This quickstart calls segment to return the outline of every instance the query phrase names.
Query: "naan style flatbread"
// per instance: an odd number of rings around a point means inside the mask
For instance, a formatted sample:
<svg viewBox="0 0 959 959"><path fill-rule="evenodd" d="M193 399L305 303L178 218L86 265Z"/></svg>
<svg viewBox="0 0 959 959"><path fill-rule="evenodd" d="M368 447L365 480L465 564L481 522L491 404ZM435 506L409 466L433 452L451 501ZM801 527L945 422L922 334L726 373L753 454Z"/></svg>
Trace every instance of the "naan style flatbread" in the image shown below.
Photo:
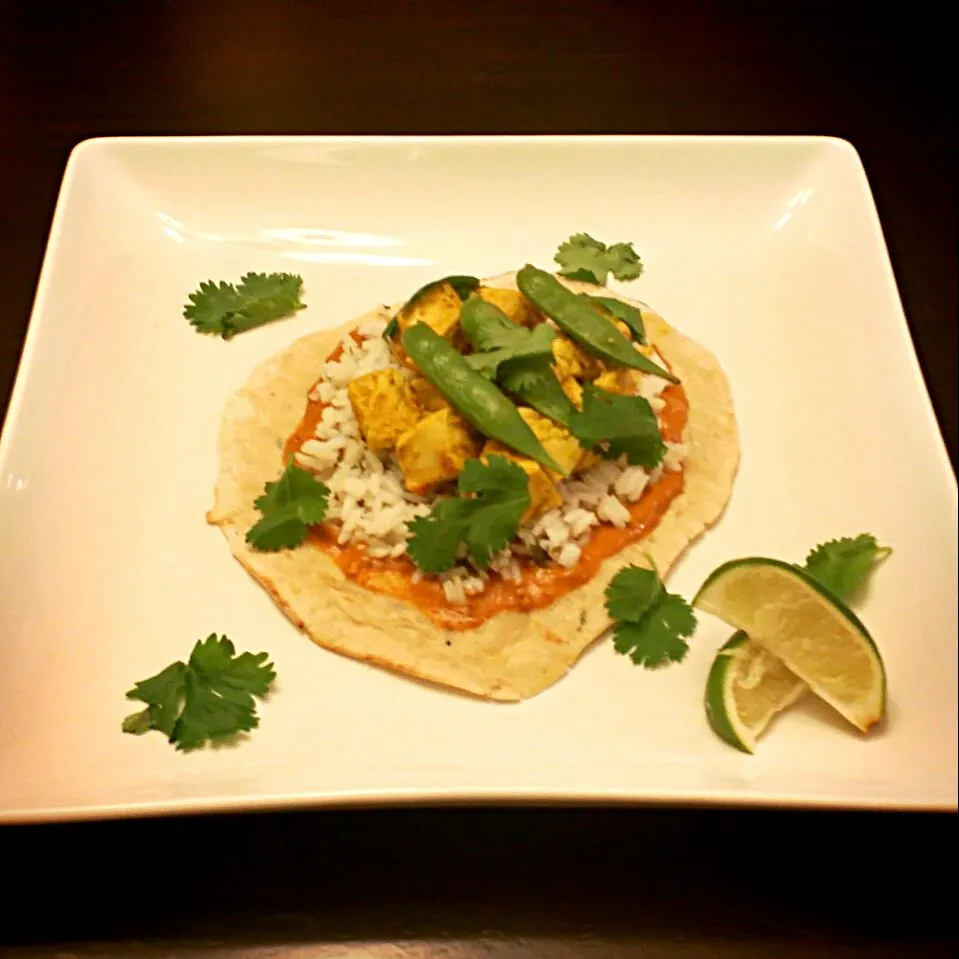
<svg viewBox="0 0 959 959"><path fill-rule="evenodd" d="M557 683L610 624L604 605L604 590L615 573L628 564L648 566L650 557L664 577L678 556L720 516L729 498L739 458L738 434L729 384L714 355L671 327L649 307L590 284L567 283L573 289L617 298L641 308L648 339L680 379L690 405L685 436L688 452L684 465L684 487L650 535L603 561L595 577L545 608L530 612L503 611L473 629L441 629L414 605L367 589L348 579L328 553L310 544L278 553L257 552L244 542L246 532L260 517L253 503L283 470L283 444L301 421L307 396L332 350L350 330L390 314L381 309L339 328L307 335L257 367L225 408L219 440L219 474L208 521L222 529L236 558L265 587L292 622L318 644L333 651L425 680L494 700L521 700ZM516 288L511 274L483 284Z"/></svg>

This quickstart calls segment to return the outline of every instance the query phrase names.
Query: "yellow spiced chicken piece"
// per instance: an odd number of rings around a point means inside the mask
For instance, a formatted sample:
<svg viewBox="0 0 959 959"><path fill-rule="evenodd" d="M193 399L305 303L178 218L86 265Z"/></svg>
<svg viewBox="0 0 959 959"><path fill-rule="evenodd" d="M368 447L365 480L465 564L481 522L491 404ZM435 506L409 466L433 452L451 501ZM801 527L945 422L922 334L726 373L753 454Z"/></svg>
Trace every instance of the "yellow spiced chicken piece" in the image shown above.
<svg viewBox="0 0 959 959"><path fill-rule="evenodd" d="M517 454L493 440L488 440L482 450L481 459L486 460L492 455L502 456L518 465L526 472L529 479L530 505L522 518L523 523L562 505L562 497L545 469L533 460Z"/></svg>
<svg viewBox="0 0 959 959"><path fill-rule="evenodd" d="M433 412L451 407L445 398L425 377L417 375L410 380L410 388L417 403L424 411Z"/></svg>
<svg viewBox="0 0 959 959"><path fill-rule="evenodd" d="M475 458L480 448L480 440L464 420L451 408L447 407L428 414L400 437L396 446L396 458L403 473L407 489L413 493L422 494L443 483L455 479L462 470L466 459Z"/></svg>
<svg viewBox="0 0 959 959"><path fill-rule="evenodd" d="M628 396L638 395L642 375L641 371L624 367L617 367L603 372L594 381L595 386L608 392Z"/></svg>
<svg viewBox="0 0 959 959"><path fill-rule="evenodd" d="M401 309L396 317L400 330L404 332L413 325L420 322L425 323L438 334L450 342L458 340L460 331L459 318L462 302L454 287L447 282L440 282L418 294L412 301Z"/></svg>
<svg viewBox="0 0 959 959"><path fill-rule="evenodd" d="M511 320L520 325L531 327L543 322L544 318L540 312L517 290L502 289L481 286L477 292L481 299L496 306Z"/></svg>
<svg viewBox="0 0 959 959"><path fill-rule="evenodd" d="M560 384L562 388L575 407L581 410L583 405L583 388L580 382L572 376L561 380Z"/></svg>
<svg viewBox="0 0 959 959"><path fill-rule="evenodd" d="M565 427L551 420L529 407L518 407L518 412L556 462L568 472L572 471L584 452L580 444ZM560 476L554 476L554 480L559 480Z"/></svg>
<svg viewBox="0 0 959 959"><path fill-rule="evenodd" d="M362 434L369 449L378 452L394 449L401 435L413 427L422 416L421 410L411 389L409 378L396 369L385 369L360 376L348 385L348 395Z"/></svg>
<svg viewBox="0 0 959 959"><path fill-rule="evenodd" d="M557 377L562 381L569 378L592 379L601 373L602 365L599 359L588 354L569 338L558 334L553 340L552 349L555 360L554 369Z"/></svg>
<svg viewBox="0 0 959 959"><path fill-rule="evenodd" d="M559 435L552 438L540 427L531 422L526 411L521 408L520 412L546 448L557 462L571 470L572 474L580 474L598 463L601 458L598 454L585 449L573 438L569 431L544 417L540 417L547 425L559 431ZM560 383L567 395L578 409L582 409L583 388L579 381L572 377ZM577 456L573 460L574 450Z"/></svg>
<svg viewBox="0 0 959 959"><path fill-rule="evenodd" d="M599 454L589 450L584 449L574 469L574 474L580 474L586 471L600 462L602 458Z"/></svg>

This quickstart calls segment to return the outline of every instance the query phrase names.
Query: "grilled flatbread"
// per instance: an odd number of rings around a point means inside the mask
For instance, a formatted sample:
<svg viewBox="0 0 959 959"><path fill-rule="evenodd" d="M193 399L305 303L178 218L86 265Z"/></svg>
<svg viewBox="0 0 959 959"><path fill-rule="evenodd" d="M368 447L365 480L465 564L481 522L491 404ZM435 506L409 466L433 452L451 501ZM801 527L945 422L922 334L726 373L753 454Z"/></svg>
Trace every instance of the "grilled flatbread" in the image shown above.
<svg viewBox="0 0 959 959"><path fill-rule="evenodd" d="M219 440L219 474L208 522L220 526L236 558L265 587L292 622L319 645L344 655L493 700L519 700L538 693L560 680L610 623L604 604L604 590L615 573L628 564L648 566L650 558L664 577L678 556L720 516L729 498L739 456L737 428L728 381L714 355L674 329L648 307L602 288L569 282L572 288L621 299L641 308L649 341L680 379L688 401L683 487L650 534L603 561L590 581L564 594L546 607L529 611L503 610L474 628L443 628L411 602L367 589L349 578L329 553L312 544L276 553L258 552L245 543L245 534L260 517L253 503L283 470L283 445L302 419L306 398L331 352L349 331L390 315L381 309L342 327L305 336L258 366L225 408ZM515 287L511 275L484 282L492 286Z"/></svg>

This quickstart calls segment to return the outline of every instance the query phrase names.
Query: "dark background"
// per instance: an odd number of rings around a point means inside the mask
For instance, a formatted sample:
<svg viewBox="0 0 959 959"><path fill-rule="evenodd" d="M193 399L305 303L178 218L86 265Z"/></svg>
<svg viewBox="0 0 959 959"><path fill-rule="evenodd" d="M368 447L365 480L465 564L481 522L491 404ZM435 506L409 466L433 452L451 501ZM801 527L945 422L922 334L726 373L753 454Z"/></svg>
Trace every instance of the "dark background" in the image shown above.
<svg viewBox="0 0 959 959"><path fill-rule="evenodd" d="M910 3L883 12L874 3L584 3L284 2L76 3L68 14L48 2L0 2L0 403L12 384L63 167L72 145L91 136L116 134L367 133L806 133L845 136L862 156L878 205L905 309L954 467L956 460L956 140L952 35L930 4ZM337 812L0 828L0 863L12 889L0 902L0 956L383 956L904 957L955 956L956 927L951 878L955 863L956 816L644 809L459 809Z"/></svg>

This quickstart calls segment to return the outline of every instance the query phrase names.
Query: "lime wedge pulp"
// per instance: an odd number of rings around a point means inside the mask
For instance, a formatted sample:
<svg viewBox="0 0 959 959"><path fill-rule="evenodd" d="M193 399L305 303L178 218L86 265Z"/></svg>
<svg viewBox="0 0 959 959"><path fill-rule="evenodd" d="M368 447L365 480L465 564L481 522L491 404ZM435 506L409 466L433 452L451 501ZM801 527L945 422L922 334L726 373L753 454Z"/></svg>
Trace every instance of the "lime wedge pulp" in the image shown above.
<svg viewBox="0 0 959 959"><path fill-rule="evenodd" d="M692 602L696 608L719 617L760 644L850 722L864 731L880 720L885 710L886 678L881 656L866 628L845 604L801 569L781 561L757 556L724 563L709 576Z"/></svg>

